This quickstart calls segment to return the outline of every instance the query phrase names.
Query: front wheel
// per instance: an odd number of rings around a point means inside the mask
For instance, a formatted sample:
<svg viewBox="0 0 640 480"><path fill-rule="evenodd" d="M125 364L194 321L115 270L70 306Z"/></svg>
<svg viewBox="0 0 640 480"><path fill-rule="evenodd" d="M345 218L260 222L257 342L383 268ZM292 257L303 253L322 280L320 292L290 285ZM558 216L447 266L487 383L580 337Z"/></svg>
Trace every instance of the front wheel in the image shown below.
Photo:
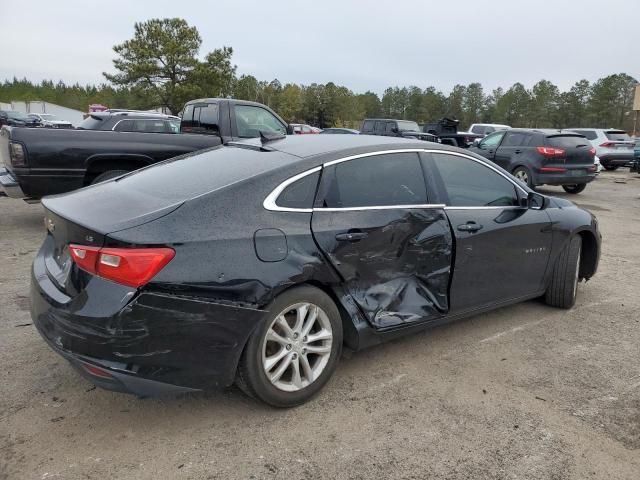
<svg viewBox="0 0 640 480"><path fill-rule="evenodd" d="M571 185L563 185L562 187L565 191L565 192L573 194L577 194L581 192L586 189L586 184L575 184Z"/></svg>
<svg viewBox="0 0 640 480"><path fill-rule="evenodd" d="M525 167L521 166L513 169L513 176L519 180L524 183L529 187L533 189L534 185L532 175L529 169Z"/></svg>
<svg viewBox="0 0 640 480"><path fill-rule="evenodd" d="M558 257L555 263L550 284L545 294L545 302L551 306L568 309L574 306L577 294L577 287L579 280L579 271L582 241L580 235L575 235L570 241Z"/></svg>
<svg viewBox="0 0 640 480"><path fill-rule="evenodd" d="M267 309L268 313L249 339L242 356L238 369L236 383L245 393L276 407L291 407L304 403L321 390L333 373L337 365L342 347L342 325L339 311L331 298L319 289L309 286L302 286L287 291L274 300Z"/></svg>

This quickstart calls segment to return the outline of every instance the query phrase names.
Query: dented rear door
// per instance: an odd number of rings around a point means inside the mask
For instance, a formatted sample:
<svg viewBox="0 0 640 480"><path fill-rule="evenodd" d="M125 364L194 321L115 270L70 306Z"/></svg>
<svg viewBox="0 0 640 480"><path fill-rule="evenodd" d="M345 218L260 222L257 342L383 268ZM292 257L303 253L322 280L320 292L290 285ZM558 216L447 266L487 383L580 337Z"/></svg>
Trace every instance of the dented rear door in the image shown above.
<svg viewBox="0 0 640 480"><path fill-rule="evenodd" d="M418 155L414 151L363 156L325 166L312 218L312 231L317 244L344 281L344 285L371 324L379 329L438 319L449 310L448 289L452 257L452 237L448 221L442 206L430 204Z"/></svg>

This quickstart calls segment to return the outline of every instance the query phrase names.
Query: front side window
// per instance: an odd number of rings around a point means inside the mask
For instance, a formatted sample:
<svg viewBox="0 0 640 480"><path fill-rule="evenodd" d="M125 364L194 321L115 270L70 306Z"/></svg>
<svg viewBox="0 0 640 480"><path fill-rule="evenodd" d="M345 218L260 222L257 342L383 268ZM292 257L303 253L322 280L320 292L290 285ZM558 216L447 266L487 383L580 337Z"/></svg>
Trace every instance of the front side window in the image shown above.
<svg viewBox="0 0 640 480"><path fill-rule="evenodd" d="M479 162L463 157L438 153L433 155L434 162L442 180L443 186L447 196L447 205L459 207L508 206L516 206L520 204L514 184L495 171Z"/></svg>
<svg viewBox="0 0 640 480"><path fill-rule="evenodd" d="M528 140L528 134L524 132L507 132L505 136L504 140L501 146L506 147L514 147L521 146L525 144L525 140Z"/></svg>
<svg viewBox="0 0 640 480"><path fill-rule="evenodd" d="M114 129L117 131L122 132L133 132L134 130L134 121L132 120L122 120L117 123Z"/></svg>
<svg viewBox="0 0 640 480"><path fill-rule="evenodd" d="M385 130L385 122L381 121L376 121L375 126L375 133L378 134L384 134Z"/></svg>
<svg viewBox="0 0 640 480"><path fill-rule="evenodd" d="M497 147L500 143L505 133L504 131L500 131L493 134L489 135L479 143L480 148L493 148Z"/></svg>
<svg viewBox="0 0 640 480"><path fill-rule="evenodd" d="M339 163L326 168L323 174L323 182L321 197L316 205L320 208L336 208L377 207L401 205L418 205L428 203L424 176L417 153L394 153L363 157Z"/></svg>
<svg viewBox="0 0 640 480"><path fill-rule="evenodd" d="M374 122L372 121L365 121L362 128L363 132L368 133L369 133L373 132L374 128Z"/></svg>
<svg viewBox="0 0 640 480"><path fill-rule="evenodd" d="M248 105L235 105L235 113L238 136L242 138L255 138L260 137L260 132L267 134L279 134L286 135L286 126L281 123L273 114L264 108Z"/></svg>

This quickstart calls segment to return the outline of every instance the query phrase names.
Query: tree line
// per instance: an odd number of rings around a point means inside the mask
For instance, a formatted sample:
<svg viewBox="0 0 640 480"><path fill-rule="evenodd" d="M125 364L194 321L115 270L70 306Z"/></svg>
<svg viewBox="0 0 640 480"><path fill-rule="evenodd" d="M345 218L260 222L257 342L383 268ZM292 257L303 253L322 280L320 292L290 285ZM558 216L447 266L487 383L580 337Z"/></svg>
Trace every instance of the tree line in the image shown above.
<svg viewBox="0 0 640 480"><path fill-rule="evenodd" d="M502 123L517 127L554 128L589 126L633 129L632 107L634 88L638 81L626 73L611 74L594 82L579 80L567 91L562 91L549 80L540 80L530 89L517 82L506 90L500 87L487 92L480 83L458 84L447 94L431 86L424 88L417 86L387 88L381 96L373 92L358 93L334 83L302 85L260 80L251 75L238 75L232 61L233 51L232 47L222 47L200 57L201 38L198 30L179 18L151 20L135 24L133 38L114 47L114 73L104 73L106 82L97 86L47 81L36 83L15 78L0 83L0 101L25 100L42 100L85 111L90 103L100 103L113 108L146 109L164 107L177 114L187 100L205 97L233 97L267 104L288 121L294 123L307 123L324 128L334 126L359 127L361 120L367 117L382 117L413 120L419 123L431 122L445 116L458 119L463 130L473 123Z"/></svg>

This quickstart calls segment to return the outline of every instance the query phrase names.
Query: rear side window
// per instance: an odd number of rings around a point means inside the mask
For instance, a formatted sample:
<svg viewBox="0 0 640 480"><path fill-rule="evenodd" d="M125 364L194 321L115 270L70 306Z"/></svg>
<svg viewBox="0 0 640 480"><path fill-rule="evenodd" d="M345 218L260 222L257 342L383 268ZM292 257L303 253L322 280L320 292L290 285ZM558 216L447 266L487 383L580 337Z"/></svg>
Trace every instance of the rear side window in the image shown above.
<svg viewBox="0 0 640 480"><path fill-rule="evenodd" d="M606 131L605 134L608 140L615 141L631 141L631 139L629 135L624 131L612 130L608 131Z"/></svg>
<svg viewBox="0 0 640 480"><path fill-rule="evenodd" d="M426 186L418 155L414 153L395 153L364 157L339 163L326 169L323 175L322 201L316 206L328 208L379 207L386 206L427 204Z"/></svg>
<svg viewBox="0 0 640 480"><path fill-rule="evenodd" d="M320 172L316 172L306 176L286 187L278 197L276 204L281 207L292 208L298 208L305 209L312 208L313 204Z"/></svg>
<svg viewBox="0 0 640 480"><path fill-rule="evenodd" d="M386 124L385 133L389 134L393 133L393 128L394 130L395 126L394 122L386 122Z"/></svg>
<svg viewBox="0 0 640 480"><path fill-rule="evenodd" d="M368 133L369 133L373 132L374 128L374 122L372 121L365 121L362 128L363 132Z"/></svg>
<svg viewBox="0 0 640 480"><path fill-rule="evenodd" d="M519 202L515 186L508 180L487 166L468 158L445 154L433 154L434 161L442 180L448 199L447 205L461 207L502 206L517 206Z"/></svg>
<svg viewBox="0 0 640 480"><path fill-rule="evenodd" d="M530 135L524 132L508 132L505 136L504 140L501 145L501 147L514 147L521 146L527 144L529 139Z"/></svg>
<svg viewBox="0 0 640 480"><path fill-rule="evenodd" d="M380 134L384 134L385 130L385 122L379 121L377 121L375 125L375 133Z"/></svg>
<svg viewBox="0 0 640 480"><path fill-rule="evenodd" d="M260 107L248 105L235 105L234 107L238 136L242 138L255 138L260 137L260 132L267 134L279 134L286 135L286 126L281 123L272 113L265 109ZM302 129L306 126L302 126L300 132Z"/></svg>
<svg viewBox="0 0 640 480"><path fill-rule="evenodd" d="M586 147L591 145L586 138L580 136L572 135L559 135L555 136L547 137L547 142L550 147L566 149L571 148Z"/></svg>
<svg viewBox="0 0 640 480"><path fill-rule="evenodd" d="M183 114L181 127L183 131L187 132L208 133L218 133L218 105L213 103L209 104L203 104L187 105L184 110Z"/></svg>

